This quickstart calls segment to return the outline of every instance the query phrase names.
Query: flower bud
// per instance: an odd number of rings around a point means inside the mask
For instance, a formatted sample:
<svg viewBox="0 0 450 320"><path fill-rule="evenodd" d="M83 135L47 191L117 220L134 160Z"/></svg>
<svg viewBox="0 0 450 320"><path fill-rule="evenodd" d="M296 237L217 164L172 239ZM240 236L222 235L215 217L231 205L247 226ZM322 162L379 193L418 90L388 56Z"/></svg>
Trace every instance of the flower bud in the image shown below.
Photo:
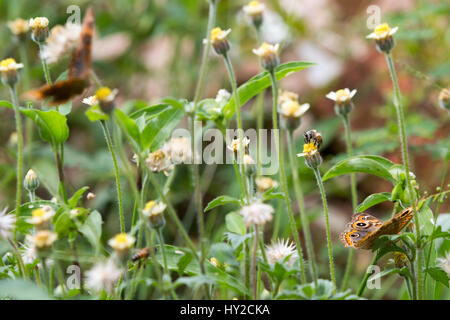
<svg viewBox="0 0 450 320"><path fill-rule="evenodd" d="M393 34L397 32L398 28L399 27L395 27L391 29L387 23L383 23L375 27L374 32L368 35L367 38L370 39L375 39L377 51L387 54L391 51L394 46L394 40L392 36Z"/></svg>
<svg viewBox="0 0 450 320"><path fill-rule="evenodd" d="M31 18L29 21L29 27L30 27L32 31L32 35L31 36L33 41L39 44L43 44L45 42L49 35L49 27L48 29L49 20L45 17L37 17L35 18Z"/></svg>
<svg viewBox="0 0 450 320"><path fill-rule="evenodd" d="M264 69L270 72L273 72L276 67L280 64L280 60L278 55L279 45L279 44L272 45L265 42L257 49L253 49L253 53L260 57L262 66Z"/></svg>
<svg viewBox="0 0 450 320"><path fill-rule="evenodd" d="M8 58L1 61L0 62L0 70L2 78L2 83L7 86L14 87L19 80L19 76L18 69L23 68L23 64L21 63L16 63L16 61L12 58Z"/></svg>
<svg viewBox="0 0 450 320"><path fill-rule="evenodd" d="M252 23L255 27L257 29L259 29L263 22L263 15L265 7L265 5L264 4L259 2L260 1L251 1L249 4L243 7L243 10L247 15L250 19Z"/></svg>
<svg viewBox="0 0 450 320"><path fill-rule="evenodd" d="M212 28L210 35L210 40L213 47L216 53L220 55L224 55L229 51L230 47L230 45L227 39L227 35L231 32L231 29L225 30L225 31L220 28L221 27L217 27L213 29Z"/></svg>
<svg viewBox="0 0 450 320"><path fill-rule="evenodd" d="M35 173L31 168L27 173L24 180L24 187L27 191L32 192L36 190L39 186L39 181Z"/></svg>

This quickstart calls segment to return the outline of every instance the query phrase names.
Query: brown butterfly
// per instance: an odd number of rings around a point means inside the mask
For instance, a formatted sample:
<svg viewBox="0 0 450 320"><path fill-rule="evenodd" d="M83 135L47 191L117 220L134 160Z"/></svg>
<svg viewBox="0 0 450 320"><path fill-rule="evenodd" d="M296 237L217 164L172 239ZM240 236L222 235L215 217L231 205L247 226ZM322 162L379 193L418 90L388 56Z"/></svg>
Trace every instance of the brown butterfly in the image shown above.
<svg viewBox="0 0 450 320"><path fill-rule="evenodd" d="M347 229L340 235L340 239L344 243L345 247L351 247L355 249L371 249L376 239L383 235L398 234L409 222L413 216L413 211L411 207L398 213L388 221L384 222L373 216L364 212L353 215L351 222L347 224Z"/></svg>
<svg viewBox="0 0 450 320"><path fill-rule="evenodd" d="M26 97L35 100L41 100L51 98L51 100L48 104L53 106L65 103L77 95L81 94L89 85L89 74L91 66L91 52L93 35L95 22L93 9L89 7L84 18L80 38L80 43L78 47L72 55L67 80L58 81L53 84L47 84L39 88L26 93Z"/></svg>

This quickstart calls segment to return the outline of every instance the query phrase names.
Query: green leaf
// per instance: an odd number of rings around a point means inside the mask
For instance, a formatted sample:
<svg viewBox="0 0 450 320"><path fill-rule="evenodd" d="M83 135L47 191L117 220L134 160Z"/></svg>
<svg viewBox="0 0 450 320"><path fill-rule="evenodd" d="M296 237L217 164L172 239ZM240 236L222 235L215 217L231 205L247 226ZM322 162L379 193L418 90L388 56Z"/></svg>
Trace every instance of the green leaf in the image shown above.
<svg viewBox="0 0 450 320"><path fill-rule="evenodd" d="M60 238L61 238L67 235L70 231L75 229L77 227L76 226L72 219L71 219L69 211L65 210L63 210L57 217L55 222L54 223L55 230L59 237Z"/></svg>
<svg viewBox="0 0 450 320"><path fill-rule="evenodd" d="M409 270L406 266L401 268L396 268L384 270L369 277L369 280L375 280L387 275L391 274L395 274L395 273L406 276L410 276Z"/></svg>
<svg viewBox="0 0 450 320"><path fill-rule="evenodd" d="M266 71L255 76L250 79L239 87L238 90L240 105L241 107L253 97L271 85L270 77L268 72ZM297 61L295 62L291 62L279 65L275 70L275 74L278 81L289 75L295 72L299 71L308 67L314 65L314 63L306 62L301 62ZM234 98L231 98L227 105L223 108L224 113L227 118L231 118L235 111L235 102Z"/></svg>
<svg viewBox="0 0 450 320"><path fill-rule="evenodd" d="M339 162L331 168L328 171L323 177L323 182L334 177L346 174L355 173L365 173L375 175L382 178L387 180L394 184L395 180L391 174L386 167L387 163L390 161L381 157L371 156L353 156Z"/></svg>
<svg viewBox="0 0 450 320"><path fill-rule="evenodd" d="M89 186L85 186L76 191L68 201L69 206L73 209L74 208L77 206L78 202L81 197L89 188Z"/></svg>
<svg viewBox="0 0 450 320"><path fill-rule="evenodd" d="M67 118L56 111L52 110L47 111L43 111L34 109L23 109L19 110L25 115L32 119L38 126L40 134L42 139L53 144L60 144L66 141L69 136L69 129L67 125Z"/></svg>
<svg viewBox="0 0 450 320"><path fill-rule="evenodd" d="M204 212L206 212L216 207L228 204L233 203L239 204L241 202L237 199L226 195L222 195L210 201L204 210Z"/></svg>
<svg viewBox="0 0 450 320"><path fill-rule="evenodd" d="M9 102L4 100L0 100L0 107L3 107L12 109L15 107Z"/></svg>
<svg viewBox="0 0 450 320"><path fill-rule="evenodd" d="M84 235L94 248L99 248L102 231L102 219L101 214L97 211L92 211L89 215L84 224L79 228L79 232Z"/></svg>
<svg viewBox="0 0 450 320"><path fill-rule="evenodd" d="M115 111L116 117L121 127L134 141L140 148L141 146L141 137L139 129L135 121L129 117L123 112L119 109L115 109Z"/></svg>
<svg viewBox="0 0 450 320"><path fill-rule="evenodd" d="M130 114L130 118L136 119L143 115L150 117L155 116L160 113L164 111L170 107L169 104L163 104L165 103L161 104L160 104L149 106L144 107Z"/></svg>
<svg viewBox="0 0 450 320"><path fill-rule="evenodd" d="M5 280L0 280L0 299L6 299L29 300L47 300L51 299L45 289L42 287L37 286L34 282L28 280L18 279L7 279Z"/></svg>
<svg viewBox="0 0 450 320"><path fill-rule="evenodd" d="M424 204L418 213L420 225L421 234L423 234L428 235L432 233L434 228L434 223L433 225L434 219L433 212L429 206Z"/></svg>
<svg viewBox="0 0 450 320"><path fill-rule="evenodd" d="M391 193L385 192L381 193L376 193L368 196L363 202L359 204L356 210L357 213L362 212L373 206L386 201L390 201L391 197Z"/></svg>
<svg viewBox="0 0 450 320"><path fill-rule="evenodd" d="M163 145L167 140L170 136L172 132L178 125L184 115L184 111L175 108L171 108L161 112L147 123L141 134L141 141L143 149L150 148L151 151L157 149Z"/></svg>
<svg viewBox="0 0 450 320"><path fill-rule="evenodd" d="M245 225L243 217L239 213L235 212L231 212L227 214L225 218L226 224L228 231L241 235L245 235Z"/></svg>
<svg viewBox="0 0 450 320"><path fill-rule="evenodd" d="M435 280L441 283L447 287L449 287L449 283L450 279L448 275L445 271L438 267L430 267L426 269L426 272Z"/></svg>
<svg viewBox="0 0 450 320"><path fill-rule="evenodd" d="M105 121L109 120L109 116L102 111L99 105L94 105L90 107L85 111L85 114L91 122L99 121L101 120L105 120Z"/></svg>
<svg viewBox="0 0 450 320"><path fill-rule="evenodd" d="M192 254L188 252L185 252L183 256L181 256L177 264L178 270L178 272L181 276L184 272L184 271L189 264L192 260Z"/></svg>

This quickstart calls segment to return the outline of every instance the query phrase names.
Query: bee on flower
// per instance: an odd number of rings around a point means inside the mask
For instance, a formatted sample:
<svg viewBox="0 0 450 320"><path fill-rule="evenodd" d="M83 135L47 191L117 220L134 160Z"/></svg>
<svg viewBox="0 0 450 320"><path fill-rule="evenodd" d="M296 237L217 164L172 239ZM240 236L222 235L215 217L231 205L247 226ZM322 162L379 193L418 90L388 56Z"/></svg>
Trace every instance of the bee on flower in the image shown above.
<svg viewBox="0 0 450 320"><path fill-rule="evenodd" d="M376 47L379 52L388 54L392 50L394 46L394 40L392 36L398 31L398 27L390 28L387 23L382 23L374 28L373 32L366 37L369 39L375 39Z"/></svg>
<svg viewBox="0 0 450 320"><path fill-rule="evenodd" d="M251 1L251 2L244 6L243 9L244 13L249 17L252 23L256 29L259 29L263 22L263 14L265 9L265 5L262 3L258 1Z"/></svg>
<svg viewBox="0 0 450 320"><path fill-rule="evenodd" d="M229 51L230 47L230 45L227 38L228 35L231 31L231 29L225 30L223 30L219 27L215 27L217 28L212 29L210 35L210 40L213 47L215 51L218 55L224 55Z"/></svg>
<svg viewBox="0 0 450 320"><path fill-rule="evenodd" d="M276 67L280 64L279 53L279 44L272 45L265 42L258 48L252 50L254 54L260 57L262 66L264 69L270 72L273 72Z"/></svg>
<svg viewBox="0 0 450 320"><path fill-rule="evenodd" d="M305 144L304 144L302 153L297 154L298 157L305 157L306 165L310 168L316 168L320 166L323 160L319 152L319 149L322 143L322 135L315 130L310 130L304 133L304 138Z"/></svg>
<svg viewBox="0 0 450 320"><path fill-rule="evenodd" d="M16 83L17 83L19 79L19 75L18 70L24 67L25 66L21 63L17 63L14 58L8 58L1 61L0 62L0 71L2 78L2 80L3 84L7 86L14 87Z"/></svg>
<svg viewBox="0 0 450 320"><path fill-rule="evenodd" d="M49 22L48 18L44 17L38 17L34 18L29 19L29 27L31 28L32 34L32 40L36 42L38 44L44 44L45 40L48 38L49 34L49 27L48 29Z"/></svg>
<svg viewBox="0 0 450 320"><path fill-rule="evenodd" d="M325 96L329 99L335 101L335 113L338 115L345 116L353 110L354 105L352 101L352 99L358 90L354 89L351 91L347 88L344 89L341 89L335 92L330 92Z"/></svg>

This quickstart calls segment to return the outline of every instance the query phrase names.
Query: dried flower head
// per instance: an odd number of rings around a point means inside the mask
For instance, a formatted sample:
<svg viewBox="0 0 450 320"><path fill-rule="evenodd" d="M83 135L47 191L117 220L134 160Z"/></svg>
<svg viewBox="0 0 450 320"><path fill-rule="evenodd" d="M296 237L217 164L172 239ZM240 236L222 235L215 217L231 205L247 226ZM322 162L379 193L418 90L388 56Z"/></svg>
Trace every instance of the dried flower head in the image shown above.
<svg viewBox="0 0 450 320"><path fill-rule="evenodd" d="M352 99L355 94L356 94L357 90L355 89L351 91L347 88L343 89L341 89L335 92L331 92L326 95L327 98L331 100L335 101L335 111L337 115L341 115L344 116L351 112L353 108L353 104Z"/></svg>
<svg viewBox="0 0 450 320"><path fill-rule="evenodd" d="M162 202L153 200L148 202L147 202L144 209L143 210L143 215L148 219L150 226L151 227L156 229L159 228L163 227L165 224L165 219L163 213L167 206Z"/></svg>
<svg viewBox="0 0 450 320"><path fill-rule="evenodd" d="M23 38L27 34L29 30L29 26L28 21L20 18L18 18L16 19L7 23L8 27L15 36Z"/></svg>
<svg viewBox="0 0 450 320"><path fill-rule="evenodd" d="M150 153L146 160L146 163L150 170L154 172L164 172L165 175L168 175L168 171L173 169L173 165L171 161L170 162L170 157L161 149L157 150L157 151Z"/></svg>
<svg viewBox="0 0 450 320"><path fill-rule="evenodd" d="M179 137L175 138L172 138L167 142L164 145L162 149L164 153L168 155L172 163L177 164L183 163L188 164L192 163L192 157L191 142L189 138L183 137Z"/></svg>
<svg viewBox="0 0 450 320"><path fill-rule="evenodd" d="M263 14L265 9L265 5L262 3L258 1L252 1L245 6L244 5L243 10L247 16L248 16L255 27L258 28L260 27L263 21Z"/></svg>
<svg viewBox="0 0 450 320"><path fill-rule="evenodd" d="M6 239L10 237L11 233L11 232L14 228L15 227L16 219L15 215L10 214L6 214L7 208L4 208L0 213L0 239Z"/></svg>
<svg viewBox="0 0 450 320"><path fill-rule="evenodd" d="M64 26L60 25L57 25L52 28L44 46L41 57L49 63L54 63L61 59L64 56L71 53L79 44L80 40L81 29L81 25L68 22Z"/></svg>
<svg viewBox="0 0 450 320"><path fill-rule="evenodd" d="M33 236L27 235L26 241L34 246L38 251L40 250L44 250L50 248L56 240L57 238L57 234L51 231L47 230L38 230Z"/></svg>
<svg viewBox="0 0 450 320"><path fill-rule="evenodd" d="M48 227L48 224L55 214L55 213L54 209L50 206L46 205L43 205L43 206L37 209L32 210L32 214L31 218L27 219L27 222L34 225L36 227L42 228L44 227Z"/></svg>
<svg viewBox="0 0 450 320"><path fill-rule="evenodd" d="M274 264L277 262L282 262L285 258L289 257L286 263L291 267L295 261L298 257L298 253L297 253L295 244L290 242L289 240L283 240L279 239L276 241L271 243L271 245L266 246L266 253L269 264Z"/></svg>
<svg viewBox="0 0 450 320"><path fill-rule="evenodd" d="M29 27L31 28L32 32L32 40L39 44L43 44L48 37L49 35L49 30L48 26L49 24L49 20L45 17L38 17L34 18L29 19Z"/></svg>
<svg viewBox="0 0 450 320"><path fill-rule="evenodd" d="M135 242L135 237L131 236L126 233L119 233L108 241L108 243L116 252L121 253L122 253L131 249Z"/></svg>
<svg viewBox="0 0 450 320"><path fill-rule="evenodd" d="M274 211L273 207L269 205L259 202L254 202L249 205L245 206L240 210L240 214L243 216L246 226L249 227L253 225L257 225L262 226L267 222L272 220L272 215Z"/></svg>
<svg viewBox="0 0 450 320"><path fill-rule="evenodd" d="M278 183L269 177L259 177L255 179L255 181L257 188L258 192L263 193L272 188L274 188L278 187Z"/></svg>
<svg viewBox="0 0 450 320"><path fill-rule="evenodd" d="M210 40L212 45L214 49L217 54L222 55L226 54L229 49L230 49L230 45L227 38L228 35L231 31L231 29L225 30L223 30L219 27L215 27L217 28L212 29L210 35Z"/></svg>
<svg viewBox="0 0 450 320"><path fill-rule="evenodd" d="M86 287L98 293L104 290L108 293L112 293L115 285L120 278L122 274L122 270L116 266L113 260L110 259L105 262L101 262L94 265L94 267L86 272Z"/></svg>
<svg viewBox="0 0 450 320"><path fill-rule="evenodd" d="M392 36L393 34L397 32L398 28L399 27L390 28L388 24L386 23L382 23L374 28L374 32L373 32L366 37L369 39L375 39L377 50L384 53L388 53L391 51L394 46L394 40Z"/></svg>
<svg viewBox="0 0 450 320"><path fill-rule="evenodd" d="M254 54L255 54L260 57L263 68L269 71L269 72L273 72L273 71L280 63L278 52L279 50L279 44L272 45L265 42L258 48L252 50Z"/></svg>

